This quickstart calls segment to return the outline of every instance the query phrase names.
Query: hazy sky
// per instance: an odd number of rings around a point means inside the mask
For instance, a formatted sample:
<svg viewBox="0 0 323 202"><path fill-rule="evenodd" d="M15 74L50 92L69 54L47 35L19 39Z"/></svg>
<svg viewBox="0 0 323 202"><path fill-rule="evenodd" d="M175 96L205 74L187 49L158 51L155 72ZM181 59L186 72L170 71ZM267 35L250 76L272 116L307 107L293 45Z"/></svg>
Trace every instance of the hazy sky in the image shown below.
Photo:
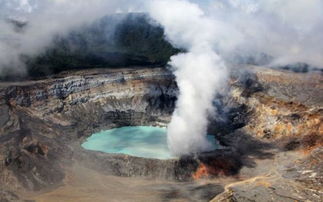
<svg viewBox="0 0 323 202"><path fill-rule="evenodd" d="M323 67L323 0L186 0L199 5L202 15L211 20L217 31L214 33L215 45L222 55L235 52L248 55L258 51L275 57L275 64L285 64L299 62L305 62L316 66ZM41 0L0 0L0 35L0 74L2 65L23 66L20 62L19 55L24 54L36 54L49 43L53 35L66 32L74 27L91 22L105 15L117 12L125 12L138 11L147 12L147 6L148 2L165 1L162 0ZM8 18L28 21L29 25L23 33L16 33L8 23L3 20ZM180 15L187 15L184 10ZM174 3L168 2L169 7ZM169 9L165 8L165 12Z"/></svg>

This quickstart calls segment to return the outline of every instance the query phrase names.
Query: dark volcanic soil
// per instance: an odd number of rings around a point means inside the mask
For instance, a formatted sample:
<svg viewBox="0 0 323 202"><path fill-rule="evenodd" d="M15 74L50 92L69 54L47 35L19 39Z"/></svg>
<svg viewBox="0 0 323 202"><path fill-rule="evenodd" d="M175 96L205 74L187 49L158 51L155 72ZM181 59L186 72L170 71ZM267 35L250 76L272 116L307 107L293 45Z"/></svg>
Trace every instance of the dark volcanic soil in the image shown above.
<svg viewBox="0 0 323 202"><path fill-rule="evenodd" d="M224 147L214 152L165 161L87 151L81 148L82 141L94 132L115 127L137 125L167 125L174 108L178 91L173 74L161 68L148 69L90 70L63 73L51 79L13 83L0 83L0 199L9 201L21 199L41 201L207 201L311 201L322 201L322 160L323 126L322 122L323 88L323 77L320 73L305 74L274 70L260 67L246 67L233 71L227 91L218 96L215 101L218 115L210 120L209 133L214 135Z"/></svg>

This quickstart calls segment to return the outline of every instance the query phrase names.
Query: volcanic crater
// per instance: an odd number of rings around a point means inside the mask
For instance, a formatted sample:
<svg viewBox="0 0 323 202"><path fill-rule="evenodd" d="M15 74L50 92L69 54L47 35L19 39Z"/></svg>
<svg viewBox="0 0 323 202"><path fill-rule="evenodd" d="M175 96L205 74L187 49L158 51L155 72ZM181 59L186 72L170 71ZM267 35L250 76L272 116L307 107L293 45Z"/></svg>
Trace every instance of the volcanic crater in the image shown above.
<svg viewBox="0 0 323 202"><path fill-rule="evenodd" d="M0 161L1 199L11 200L72 201L79 197L85 200L93 197L98 201L110 200L137 201L145 200L158 201L176 200L229 201L236 200L289 201L309 199L313 201L321 200L322 172L322 121L323 79L322 74L305 74L254 66L247 66L231 70L231 78L228 86L214 101L217 117L211 117L207 133L214 136L221 145L217 150L178 158L164 160L138 157L120 154L111 154L83 149L81 144L94 133L105 130L127 126L152 126L165 127L169 123L176 104L178 90L174 75L164 67L120 69L113 70L99 69L64 72L49 78L22 82L0 83ZM125 194L124 189L130 190Z"/></svg>

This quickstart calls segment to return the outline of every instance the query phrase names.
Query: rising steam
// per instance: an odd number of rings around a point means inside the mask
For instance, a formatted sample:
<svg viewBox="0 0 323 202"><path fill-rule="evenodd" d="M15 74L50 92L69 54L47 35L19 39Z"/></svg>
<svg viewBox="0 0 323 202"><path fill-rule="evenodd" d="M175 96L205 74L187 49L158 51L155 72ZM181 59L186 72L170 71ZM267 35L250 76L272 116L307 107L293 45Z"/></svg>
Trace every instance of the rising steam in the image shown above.
<svg viewBox="0 0 323 202"><path fill-rule="evenodd" d="M175 155L182 155L210 150L212 147L206 138L206 134L208 122L208 115L213 109L212 102L218 89L222 86L227 76L225 65L219 56L213 49L215 32L217 27L207 18L202 10L195 4L183 1L166 0L168 1L155 1L150 4L150 13L152 17L163 25L167 36L174 45L184 48L189 52L173 56L169 65L173 66L180 92L177 103L177 107L173 115L171 122L168 126L168 143L171 150Z"/></svg>

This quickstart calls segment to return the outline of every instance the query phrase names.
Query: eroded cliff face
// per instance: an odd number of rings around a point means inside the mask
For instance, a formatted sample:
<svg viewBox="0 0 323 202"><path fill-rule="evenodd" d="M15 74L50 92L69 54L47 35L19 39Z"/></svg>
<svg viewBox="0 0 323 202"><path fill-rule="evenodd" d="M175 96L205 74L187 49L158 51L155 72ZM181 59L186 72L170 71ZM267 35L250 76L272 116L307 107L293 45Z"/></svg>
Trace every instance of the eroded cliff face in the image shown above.
<svg viewBox="0 0 323 202"><path fill-rule="evenodd" d="M248 67L234 70L227 93L216 98L218 116L211 120L209 131L214 134L223 146L220 151L195 157L187 157L176 160L163 161L139 158L122 155L113 155L96 152L86 151L80 147L82 140L94 132L115 127L134 125L167 125L174 109L178 91L173 75L163 68L145 69L144 68L115 70L89 70L62 73L54 78L42 80L0 84L0 183L7 196L14 197L11 193L16 191L52 189L61 184L66 176L66 169L77 163L106 175L129 176L145 176L171 180L191 181L194 172L199 170L202 165L208 167L206 176L242 176L238 184L225 185L227 189L219 196L222 200L241 199L259 200L251 195L243 195L244 191L251 190L260 183L267 185L255 195L267 193L269 198L276 196L278 201L285 199L274 194L267 184L277 184L276 189L285 183L290 185L289 195L296 189L302 193L321 185L322 181L322 163L320 158L323 132L322 117L323 76L319 74L300 74L258 67ZM243 180L268 174L266 168L267 164L273 165L268 170L275 170L274 178L259 181L245 182ZM299 182L293 182L301 178L302 171L310 175ZM289 168L294 163L296 168L290 172L282 171ZM290 159L279 156L288 152ZM313 161L310 168L305 164ZM305 198L312 193L301 195ZM300 151L302 155L293 154ZM298 160L296 165L293 160Z"/></svg>
<svg viewBox="0 0 323 202"><path fill-rule="evenodd" d="M41 119L46 122L63 126L63 127L70 126L83 122L86 126L90 124L100 124L105 123L108 125L112 122L116 121L125 122L118 124L125 125L130 125L135 123L148 122L150 118L165 122L163 118L168 117L174 107L177 89L172 74L166 71L159 69L142 69L140 70L123 70L102 72L98 75L96 71L77 72L81 75L69 76L62 78L15 84L3 87L1 94L4 112L8 111L8 108L21 110L32 116ZM5 120L8 116L3 114L3 118L2 129L6 129L8 124ZM79 126L75 129L79 130Z"/></svg>
<svg viewBox="0 0 323 202"><path fill-rule="evenodd" d="M243 131L248 133L257 138L266 141L279 141L292 138L296 141L308 137L312 137L313 141L322 142L323 127L322 118L323 113L322 109L323 105L323 79L322 74L316 73L302 74L259 67L250 67L249 71L253 73L248 75L244 74L240 77L233 77L232 81L231 96L235 101L241 105L246 105L249 116L245 126L243 127ZM293 145L285 145L287 150ZM295 147L301 145L294 145Z"/></svg>

